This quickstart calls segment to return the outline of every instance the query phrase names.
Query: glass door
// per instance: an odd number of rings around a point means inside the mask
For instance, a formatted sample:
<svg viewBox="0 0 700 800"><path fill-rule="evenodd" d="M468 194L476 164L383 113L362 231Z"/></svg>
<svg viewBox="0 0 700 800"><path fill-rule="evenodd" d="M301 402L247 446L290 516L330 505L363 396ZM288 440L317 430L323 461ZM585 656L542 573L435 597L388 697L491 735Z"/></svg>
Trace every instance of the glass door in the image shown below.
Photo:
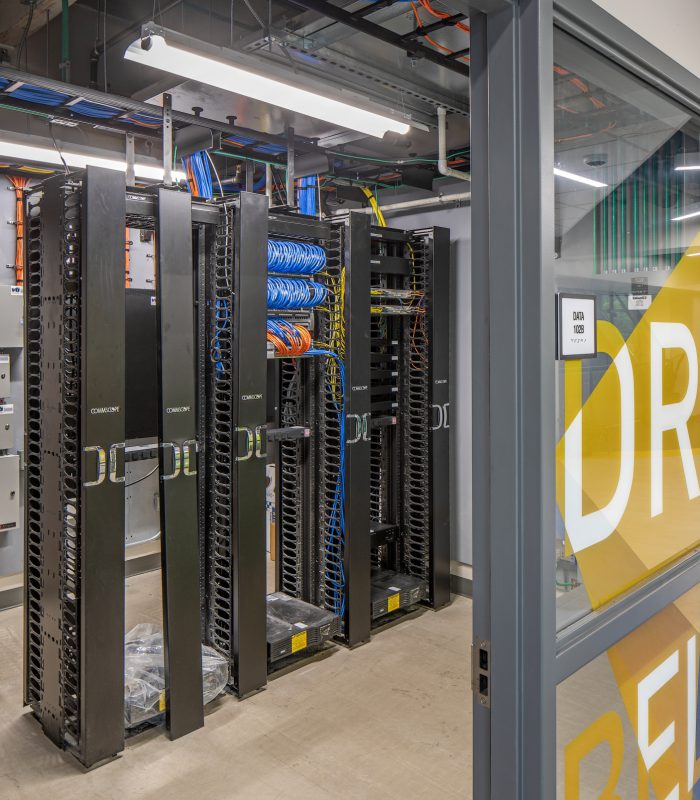
<svg viewBox="0 0 700 800"><path fill-rule="evenodd" d="M700 82L590 1L524 0L475 18L473 30L484 57L472 72L473 168L474 288L476 329L474 430L480 432L473 458L484 466L475 483L475 618L474 678L475 798L663 799L700 797L698 753L698 637L700 627L700 415L698 351L700 347Z"/></svg>

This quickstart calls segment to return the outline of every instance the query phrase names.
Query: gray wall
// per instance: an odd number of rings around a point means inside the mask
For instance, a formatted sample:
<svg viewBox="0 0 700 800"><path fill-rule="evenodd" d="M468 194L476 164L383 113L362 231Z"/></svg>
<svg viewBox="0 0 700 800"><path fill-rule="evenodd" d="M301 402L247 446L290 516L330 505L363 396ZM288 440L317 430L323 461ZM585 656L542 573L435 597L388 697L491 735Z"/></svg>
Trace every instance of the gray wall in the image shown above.
<svg viewBox="0 0 700 800"><path fill-rule="evenodd" d="M469 207L440 209L411 215L386 215L388 224L397 228L410 229L434 226L450 228L452 245L451 284L451 395L452 462L451 479L452 513L452 559L465 564L472 564L472 496L471 475L472 465L471 450L472 442L471 419L471 274L470 270L471 216ZM392 203L387 194L381 202ZM469 188L467 184L458 188L462 191Z"/></svg>
<svg viewBox="0 0 700 800"><path fill-rule="evenodd" d="M696 0L666 0L662 5L655 0L595 0L596 3L694 74L700 76L700 52L697 33L700 25L700 2Z"/></svg>

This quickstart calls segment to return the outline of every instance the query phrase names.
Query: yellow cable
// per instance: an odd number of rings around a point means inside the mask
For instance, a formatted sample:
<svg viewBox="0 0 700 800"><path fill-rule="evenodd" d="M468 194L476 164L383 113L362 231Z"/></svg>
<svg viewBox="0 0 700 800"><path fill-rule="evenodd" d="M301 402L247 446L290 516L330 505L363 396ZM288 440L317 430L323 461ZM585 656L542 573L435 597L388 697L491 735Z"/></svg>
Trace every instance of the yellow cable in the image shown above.
<svg viewBox="0 0 700 800"><path fill-rule="evenodd" d="M387 227L386 221L376 198L373 194L370 189L366 187L362 187L362 191L368 199L375 215L377 222L380 227Z"/></svg>

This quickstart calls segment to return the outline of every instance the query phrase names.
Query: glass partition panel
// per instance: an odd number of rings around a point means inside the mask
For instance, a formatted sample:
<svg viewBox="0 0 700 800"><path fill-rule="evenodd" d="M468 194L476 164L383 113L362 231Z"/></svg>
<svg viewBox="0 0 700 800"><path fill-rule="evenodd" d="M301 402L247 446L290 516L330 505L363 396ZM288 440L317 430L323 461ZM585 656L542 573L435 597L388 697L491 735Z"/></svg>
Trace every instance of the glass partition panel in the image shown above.
<svg viewBox="0 0 700 800"><path fill-rule="evenodd" d="M695 587L561 684L557 691L557 797L566 800L592 800L598 798L629 800L680 800L700 797L700 763L698 749L698 635L700 631L700 587Z"/></svg>
<svg viewBox="0 0 700 800"><path fill-rule="evenodd" d="M556 539L557 624L560 630L660 570L700 545L700 490L697 451L700 446L700 407L698 403L698 348L700 344L700 123L690 112L566 34L556 32L554 73L556 228L555 275L558 313L556 381L557 385L557 498Z"/></svg>

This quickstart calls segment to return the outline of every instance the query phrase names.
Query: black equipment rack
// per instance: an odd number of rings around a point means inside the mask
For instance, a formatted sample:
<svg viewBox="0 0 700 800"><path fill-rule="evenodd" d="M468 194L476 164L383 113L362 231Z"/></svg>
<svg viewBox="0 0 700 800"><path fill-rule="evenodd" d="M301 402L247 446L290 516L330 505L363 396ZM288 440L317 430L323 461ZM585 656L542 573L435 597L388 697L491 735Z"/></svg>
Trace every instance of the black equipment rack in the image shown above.
<svg viewBox="0 0 700 800"><path fill-rule="evenodd" d="M243 192L239 198L221 203L211 258L200 286L202 322L199 340L200 388L204 393L200 400L204 413L200 420L200 435L205 444L205 469L200 475L200 497L205 505L200 512L201 538L204 550L204 610L206 641L230 660L232 687L239 697L245 697L261 689L267 681L265 511L265 455L263 448L267 372L266 351L267 197Z"/></svg>
<svg viewBox="0 0 700 800"><path fill-rule="evenodd" d="M326 356L289 357L269 360L268 459L276 467L277 553L275 584L280 591L268 596L268 651L271 670L291 656L304 657L334 637L339 629L338 609L343 600L333 600L331 582L339 586L342 537L332 543L329 538L329 525L338 491L340 471L340 409L344 402L339 373L331 358ZM297 320L311 329L315 346L320 342L342 357L343 312L342 307L342 228L310 218L278 211L269 215L269 238L312 242L325 247L327 263L322 273L312 277L325 283L330 292L323 308L307 313L305 320ZM297 619L296 624L306 626L301 632L293 629L284 636L275 609L284 609ZM275 317L281 312L267 311Z"/></svg>
<svg viewBox="0 0 700 800"><path fill-rule="evenodd" d="M369 412L358 416L356 433L346 439L354 457L368 464L367 477L352 473L346 489L346 505L356 510L367 506L366 542L351 528L346 555L349 584L357 579L352 567L362 571L363 602L354 607L354 618L349 621L350 645L367 639L372 626L388 615L423 601L435 609L449 603L449 284L450 254L449 230L440 228L411 231L372 226L363 256L364 271L356 252L351 260L355 280L348 317L348 348L354 360L367 365L367 380L352 381L351 396L367 388ZM353 231L355 214L350 214L347 225Z"/></svg>
<svg viewBox="0 0 700 800"><path fill-rule="evenodd" d="M233 690L242 698L265 686L268 671L290 656L303 657L335 636L340 624L329 595L329 582L341 571L342 541L334 551L326 540L339 478L341 417L340 372L328 356L275 357L267 350L267 237L319 243L326 249L327 265L316 279L327 282L330 291L323 309L310 312L280 312L280 316L309 325L315 341L328 344L344 323L341 299L344 226L267 208L266 198L242 193L237 201L228 202L204 289L207 300L205 328L200 340L200 360L206 375L206 476L200 485L208 503L203 535L206 550L205 609L207 641L230 659ZM277 472L277 558L275 584L294 610L295 620L283 622L271 612L276 594L267 598L265 539L265 464L274 462ZM304 624L303 635L292 628Z"/></svg>
<svg viewBox="0 0 700 800"><path fill-rule="evenodd" d="M162 189L156 194L126 190L124 173L89 166L84 172L50 178L27 194L25 289L26 497L25 544L25 699L53 743L70 751L88 768L117 755L124 747L125 294L125 227L156 229L162 242L158 252L159 386L161 502L167 726L173 739L203 724L196 488L196 458L192 225L196 242L207 225L218 219L218 212L177 192Z"/></svg>
<svg viewBox="0 0 700 800"><path fill-rule="evenodd" d="M347 394L343 392L339 368L331 356L318 356L270 358L268 386L272 397L267 420L270 431L268 460L276 466L276 528L277 544L276 583L279 593L268 597L268 645L271 666L283 655L277 635L277 618L269 612L276 607L299 608L296 612L308 628L291 640L300 656L318 648L338 633L345 592L342 564L344 531L338 531L338 517L341 500L341 417ZM313 335L314 347L320 344L344 361L344 226L303 216L276 212L269 216L269 237L320 244L326 251L326 266L314 279L324 283L330 291L324 305L309 314L307 323ZM280 596L290 597L291 606L273 602ZM278 316L278 311L268 311L269 315ZM296 435L300 429L309 435Z"/></svg>
<svg viewBox="0 0 700 800"><path fill-rule="evenodd" d="M71 750L82 763L89 767L123 750L124 550L124 487L117 475L117 456L124 439L124 380L123 359L124 327L124 175L90 168L83 180L62 177L45 183L40 200L34 195L28 205L25 311L26 396L25 645L25 704L30 705L48 737L58 746Z"/></svg>

